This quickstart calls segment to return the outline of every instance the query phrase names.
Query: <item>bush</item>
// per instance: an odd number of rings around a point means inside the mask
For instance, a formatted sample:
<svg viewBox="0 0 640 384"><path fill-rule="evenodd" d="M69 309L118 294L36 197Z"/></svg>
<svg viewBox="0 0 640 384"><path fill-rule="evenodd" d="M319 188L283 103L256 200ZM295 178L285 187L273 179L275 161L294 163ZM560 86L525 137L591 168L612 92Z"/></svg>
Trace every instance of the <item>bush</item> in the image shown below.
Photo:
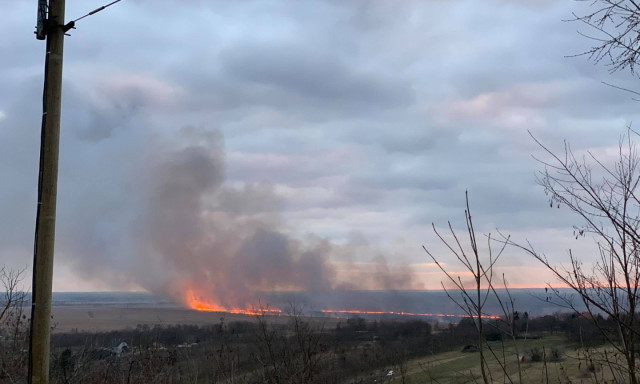
<svg viewBox="0 0 640 384"><path fill-rule="evenodd" d="M532 348L530 351L530 361L535 362L537 362L542 361L543 355L539 348Z"/></svg>
<svg viewBox="0 0 640 384"><path fill-rule="evenodd" d="M556 347L553 347L551 350L549 357L549 361L559 361L562 359L563 351L560 349Z"/></svg>

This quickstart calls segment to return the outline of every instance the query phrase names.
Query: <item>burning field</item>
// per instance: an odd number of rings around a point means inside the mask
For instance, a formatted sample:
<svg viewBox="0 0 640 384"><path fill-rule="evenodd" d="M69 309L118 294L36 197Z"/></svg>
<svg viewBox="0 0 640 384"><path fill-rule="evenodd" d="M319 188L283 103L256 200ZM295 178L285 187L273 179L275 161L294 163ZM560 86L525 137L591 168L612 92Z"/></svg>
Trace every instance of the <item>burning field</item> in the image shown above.
<svg viewBox="0 0 640 384"><path fill-rule="evenodd" d="M308 314L317 317L332 317L339 318L362 317L385 318L409 318L413 317L429 319L436 319L456 321L466 316L458 310L456 313L438 313L418 312L383 310L345 309L332 309L324 308L322 309L308 311ZM214 303L208 302L197 297L193 291L187 292L187 304L190 309L203 312L214 312L230 314L257 315L287 315L294 305L292 300L287 304L290 308L283 309L262 305L240 308L228 308L219 306ZM501 316L486 314L484 317L488 319L499 319ZM386 303L382 304L386 306L390 304ZM412 306L417 305L414 302Z"/></svg>
<svg viewBox="0 0 640 384"><path fill-rule="evenodd" d="M132 163L123 190L117 196L118 203L106 206L78 203L77 209L91 213L73 215L87 220L75 221L71 237L60 241L61 256L67 258L75 276L105 284L116 290L138 289L165 298L180 307L201 312L253 315L265 313L274 315L286 313L291 303L301 306L309 314L321 317L375 316L455 319L463 315L444 293L433 293L431 298L424 297L422 290L428 282L411 265L388 262L383 251L365 241L350 241L338 244L314 234L294 231L282 213L286 203L284 197L268 184L242 184L225 182L225 155L221 136L195 129L183 129L179 138L170 143L151 141ZM488 316L501 313L499 308L487 311Z"/></svg>
<svg viewBox="0 0 640 384"><path fill-rule="evenodd" d="M118 292L90 293L54 293L53 305L55 332L69 332L75 329L98 332L137 327L139 325L159 326L186 324L205 326L218 323L222 317L227 321L255 321L257 317L265 318L271 323L287 323L294 311L305 318L331 326L347 319L359 318L371 320L405 321L420 320L431 322L458 323L464 314L450 302L443 291L332 291L328 292L282 292L260 293L261 301L248 307L225 308L200 300L194 296L188 306L145 293ZM526 308L538 307L540 311L532 310L532 314L550 313L556 308L549 304L547 309L533 301L531 292L516 290L511 295ZM487 303L487 319L493 319L500 313L498 307L490 299ZM260 302L272 304L262 306Z"/></svg>
<svg viewBox="0 0 640 384"><path fill-rule="evenodd" d="M178 141L184 145L155 142L133 163L122 204L108 207L109 212L95 212L96 207L77 207L94 211L86 223L77 221L73 239L61 242L63 257L70 258L76 275L122 289L135 288L168 298L185 307L201 311L253 314L261 301L260 292L347 292L351 290L382 290L419 289L424 286L407 265L389 263L381 252L368 244L357 243L337 244L313 234L293 236L281 213L286 201L269 185L229 184L224 181L225 170L222 140L219 136L185 128ZM314 307L337 315L346 311L379 311L380 302L364 309L317 303ZM390 314L421 313L405 308L386 310ZM367 270L360 270L355 260L366 259ZM276 313L284 309L275 307L269 310Z"/></svg>

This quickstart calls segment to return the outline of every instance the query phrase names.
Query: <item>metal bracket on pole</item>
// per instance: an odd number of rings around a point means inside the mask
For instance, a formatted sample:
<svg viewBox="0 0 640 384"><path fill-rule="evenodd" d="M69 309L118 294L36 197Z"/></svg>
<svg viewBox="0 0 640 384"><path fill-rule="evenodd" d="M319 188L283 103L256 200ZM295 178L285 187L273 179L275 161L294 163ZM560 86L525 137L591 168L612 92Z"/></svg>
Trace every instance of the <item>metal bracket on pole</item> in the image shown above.
<svg viewBox="0 0 640 384"><path fill-rule="evenodd" d="M49 29L48 22L48 5L47 0L38 0L37 21L36 29L35 33L38 40L45 40Z"/></svg>
<svg viewBox="0 0 640 384"><path fill-rule="evenodd" d="M70 21L70 22L63 26L62 27L64 33L65 31L65 33L71 29L75 29L75 21Z"/></svg>

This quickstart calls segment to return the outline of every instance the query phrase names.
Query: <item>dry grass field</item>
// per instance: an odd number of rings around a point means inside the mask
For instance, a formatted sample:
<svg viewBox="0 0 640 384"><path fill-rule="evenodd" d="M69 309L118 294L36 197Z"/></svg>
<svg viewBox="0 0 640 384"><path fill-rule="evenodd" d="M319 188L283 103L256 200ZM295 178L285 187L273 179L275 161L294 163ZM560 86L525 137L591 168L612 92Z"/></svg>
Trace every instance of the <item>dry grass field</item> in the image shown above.
<svg viewBox="0 0 640 384"><path fill-rule="evenodd" d="M518 340L515 346L510 342L494 342L488 343L501 361L500 365L489 351L489 369L491 381L497 383L583 383L608 382L614 377L605 364L592 362L600 359L606 348L589 349L589 355L582 349L567 343L563 335L551 335L538 340ZM482 382L478 353L463 353L459 349L434 355L413 359L406 362L404 378L398 370L387 382L391 383L419 384L426 383L457 384ZM533 362L531 358L534 350L545 354L537 356L541 359ZM524 356L524 361L518 364L517 355ZM552 356L555 350L560 355Z"/></svg>
<svg viewBox="0 0 640 384"><path fill-rule="evenodd" d="M54 332L62 333L72 331L101 332L129 328L134 328L138 325L147 325L151 326L158 325L164 326L169 325L196 325L201 326L219 323L222 317L228 322L239 321L254 321L255 317L250 315L197 311L189 309L170 307L155 308L151 307L105 306L74 305L70 306L56 306L52 308ZM265 315L270 323L285 323L290 319L287 315ZM328 318L314 318L328 326L335 324L341 320L327 317Z"/></svg>
<svg viewBox="0 0 640 384"><path fill-rule="evenodd" d="M515 345L511 340L489 342L492 351L486 351L492 382L536 383L581 383L602 382L612 378L611 372L601 364L590 362L584 350L568 342L564 333L547 333L540 339L518 340ZM116 306L112 305L60 305L53 308L54 333L81 332L96 333L127 329L134 329L140 325L155 326L193 325L202 326L220 324L223 318L226 323L238 321L256 322L256 317L249 315L197 311L175 307ZM445 352L397 360L383 369L379 367L361 371L355 376L345 378L346 382L379 382L408 384L429 383L452 384L482 382L478 352L463 352L459 346ZM334 328L340 322L345 325L345 319L315 317L305 317L305 321L318 324L322 323L325 329ZM285 314L265 316L264 320L271 324L287 324L292 318ZM376 349L369 338L366 342L357 342L356 350L368 347L372 352ZM590 350L592 357L605 352L604 346ZM395 370L391 377L386 375L389 369ZM519 365L516 356L524 357Z"/></svg>

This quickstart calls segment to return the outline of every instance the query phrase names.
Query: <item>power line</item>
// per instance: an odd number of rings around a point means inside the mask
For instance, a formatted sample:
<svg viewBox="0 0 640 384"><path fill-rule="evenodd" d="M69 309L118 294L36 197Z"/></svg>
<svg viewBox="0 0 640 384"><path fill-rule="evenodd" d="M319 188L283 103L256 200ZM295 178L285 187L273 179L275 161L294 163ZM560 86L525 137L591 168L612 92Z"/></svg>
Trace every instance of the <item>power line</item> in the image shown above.
<svg viewBox="0 0 640 384"><path fill-rule="evenodd" d="M38 40L44 40L49 32L50 28L54 27L48 17L48 8L49 8L47 0L39 0L38 7L38 16L36 29L35 33ZM78 21L95 14L123 0L115 0L110 3L96 9L88 13L81 17L71 21L66 24L62 26L65 33L69 30L75 28L75 23Z"/></svg>
<svg viewBox="0 0 640 384"><path fill-rule="evenodd" d="M123 0L116 0L108 4L98 8L90 12L79 18L72 21L74 23L87 17L95 14L119 2Z"/></svg>

